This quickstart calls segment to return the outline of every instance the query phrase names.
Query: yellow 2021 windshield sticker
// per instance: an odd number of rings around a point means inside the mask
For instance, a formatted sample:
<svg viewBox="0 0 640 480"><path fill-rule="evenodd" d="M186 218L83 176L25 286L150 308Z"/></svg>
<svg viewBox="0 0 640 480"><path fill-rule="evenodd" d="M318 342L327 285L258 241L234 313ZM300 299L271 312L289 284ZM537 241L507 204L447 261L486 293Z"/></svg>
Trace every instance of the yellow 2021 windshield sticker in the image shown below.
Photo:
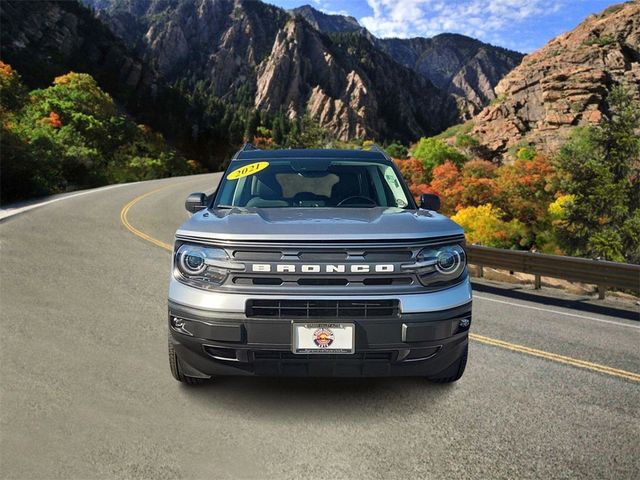
<svg viewBox="0 0 640 480"><path fill-rule="evenodd" d="M254 174L268 167L270 162L262 161L243 166L233 171L227 175L227 180L234 180Z"/></svg>

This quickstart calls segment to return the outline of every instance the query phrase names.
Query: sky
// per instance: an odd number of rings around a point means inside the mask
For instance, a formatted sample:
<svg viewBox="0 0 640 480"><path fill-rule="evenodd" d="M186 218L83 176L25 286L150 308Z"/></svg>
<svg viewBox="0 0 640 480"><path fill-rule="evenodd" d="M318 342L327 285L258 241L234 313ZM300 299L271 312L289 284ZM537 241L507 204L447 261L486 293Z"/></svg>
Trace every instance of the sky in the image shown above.
<svg viewBox="0 0 640 480"><path fill-rule="evenodd" d="M608 0L266 0L267 2L288 9L307 4L327 13L335 13L354 16L361 24L378 37L399 37L403 38L419 36L429 37L445 32L460 33L496 45L527 53L538 49L559 34L572 29L588 16L601 11L609 6L621 2Z"/></svg>

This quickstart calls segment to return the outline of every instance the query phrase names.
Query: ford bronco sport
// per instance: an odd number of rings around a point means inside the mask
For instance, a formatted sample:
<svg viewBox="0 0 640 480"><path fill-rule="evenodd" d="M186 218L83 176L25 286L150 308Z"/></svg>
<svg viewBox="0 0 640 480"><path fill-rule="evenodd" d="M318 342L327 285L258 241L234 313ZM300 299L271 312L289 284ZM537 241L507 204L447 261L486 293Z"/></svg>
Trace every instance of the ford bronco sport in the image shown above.
<svg viewBox="0 0 640 480"><path fill-rule="evenodd" d="M439 198L424 194L417 206L393 162L378 147L370 150L258 150L246 145L231 161L215 193L209 197L202 193L190 194L185 206L194 215L176 231L169 295L169 355L172 374L178 380L192 385L218 375L358 376L422 376L437 382L454 382L462 376L467 361L468 333L471 321L471 289L467 271L463 229L438 212Z"/></svg>

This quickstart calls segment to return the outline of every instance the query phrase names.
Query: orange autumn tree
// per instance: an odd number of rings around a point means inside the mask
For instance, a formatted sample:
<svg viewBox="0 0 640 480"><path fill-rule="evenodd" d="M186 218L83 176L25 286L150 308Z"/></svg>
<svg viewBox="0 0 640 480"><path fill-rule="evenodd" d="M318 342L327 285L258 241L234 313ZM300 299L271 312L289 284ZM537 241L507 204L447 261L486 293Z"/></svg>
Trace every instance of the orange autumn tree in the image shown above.
<svg viewBox="0 0 640 480"><path fill-rule="evenodd" d="M422 162L412 157L405 160L393 159L406 183L412 196L419 202L420 195L426 193L433 193L440 196L440 193L436 190L426 181L427 177L425 169Z"/></svg>
<svg viewBox="0 0 640 480"><path fill-rule="evenodd" d="M410 185L418 185L427 183L427 175L423 163L415 158L412 157L406 160L394 159L394 161L405 181Z"/></svg>
<svg viewBox="0 0 640 480"><path fill-rule="evenodd" d="M7 112L18 110L22 105L25 100L26 94L26 90L21 81L19 74L8 64L0 61L0 115L4 116Z"/></svg>
<svg viewBox="0 0 640 480"><path fill-rule="evenodd" d="M444 213L451 214L465 207L481 205L495 201L498 191L496 183L496 172L498 167L492 163L487 161L477 159L470 161L463 165L461 169L451 162L446 162L433 169L433 179L430 185L435 191L440 192Z"/></svg>
<svg viewBox="0 0 640 480"><path fill-rule="evenodd" d="M431 186L439 195L441 199L442 212L446 214L453 214L460 204L463 189L461 173L459 169L453 162L447 161L441 165L435 167L432 172L433 180L432 178Z"/></svg>
<svg viewBox="0 0 640 480"><path fill-rule="evenodd" d="M409 184L408 186L411 194L419 205L420 195L425 194L433 194L438 195L438 197L442 198L442 195L429 184L422 183L417 185L413 184Z"/></svg>
<svg viewBox="0 0 640 480"><path fill-rule="evenodd" d="M60 117L55 111L52 111L48 116L43 119L44 123L49 125L54 128L59 128L63 125L62 124Z"/></svg>
<svg viewBox="0 0 640 480"><path fill-rule="evenodd" d="M496 184L498 192L498 198L496 202L506 214L532 226L536 223L544 220L547 215L549 204L553 202L556 190L557 192L555 170L549 159L541 155L537 155L530 159L520 158L511 164L500 167L496 178Z"/></svg>
<svg viewBox="0 0 640 480"><path fill-rule="evenodd" d="M491 162L483 160L478 159L467 162L462 169L462 188L460 202L461 206L476 206L495 202L498 191L495 178L498 167Z"/></svg>

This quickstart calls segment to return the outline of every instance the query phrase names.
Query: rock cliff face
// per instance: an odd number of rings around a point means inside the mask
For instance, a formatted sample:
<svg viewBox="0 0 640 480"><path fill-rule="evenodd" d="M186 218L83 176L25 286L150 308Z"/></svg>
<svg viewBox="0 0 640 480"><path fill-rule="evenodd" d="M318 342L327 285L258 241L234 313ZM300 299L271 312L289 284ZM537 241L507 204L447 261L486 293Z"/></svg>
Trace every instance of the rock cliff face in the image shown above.
<svg viewBox="0 0 640 480"><path fill-rule="evenodd" d="M399 65L364 38L350 39L349 45L330 40L301 19L293 18L278 32L271 51L266 60L257 68L257 89L255 107L273 112L283 107L291 118L306 112L343 139L361 137L410 139L440 131L457 118L455 101L433 85L410 70Z"/></svg>
<svg viewBox="0 0 640 480"><path fill-rule="evenodd" d="M369 39L376 47L389 55L397 62L415 71L444 91L456 96L461 106L461 112L467 117L477 112L490 101L495 98L494 88L505 75L521 62L523 55L517 52L487 44L472 38L457 34L443 34L430 38L417 37L408 39L390 38L378 39L358 23L353 17L326 14L307 5L291 10L294 14L302 16L318 30L329 33L358 33Z"/></svg>
<svg viewBox="0 0 640 480"><path fill-rule="evenodd" d="M187 0L179 2L169 2L162 0L142 0L123 2L108 0L86 0L97 12L97 16L121 38L133 47L169 81L177 82L183 79L192 87L201 79L209 92L219 97L231 97L252 78L255 67L269 52L278 31L283 27L290 16L283 10L265 3L248 0Z"/></svg>
<svg viewBox="0 0 640 480"><path fill-rule="evenodd" d="M500 80L522 60L523 55L517 52L490 45L462 35L452 34L442 34L432 38L392 39L380 39L377 44L398 62L416 71L442 89L460 98L464 113L469 116L477 112L490 101L495 98L494 88Z"/></svg>
<svg viewBox="0 0 640 480"><path fill-rule="evenodd" d="M574 30L557 37L541 49L525 57L521 65L508 74L496 87L497 101L480 112L474 120L475 124L471 134L477 138L493 157L501 157L512 145L531 144L541 151L553 152L559 147L574 126L597 123L607 112L607 95L613 85L622 84L640 102L640 4L634 1L610 7L601 13L588 18Z"/></svg>
<svg viewBox="0 0 640 480"><path fill-rule="evenodd" d="M305 5L291 10L292 14L304 17L315 29L325 33L342 32L360 32L364 29L353 16L327 14L316 9L309 5Z"/></svg>

